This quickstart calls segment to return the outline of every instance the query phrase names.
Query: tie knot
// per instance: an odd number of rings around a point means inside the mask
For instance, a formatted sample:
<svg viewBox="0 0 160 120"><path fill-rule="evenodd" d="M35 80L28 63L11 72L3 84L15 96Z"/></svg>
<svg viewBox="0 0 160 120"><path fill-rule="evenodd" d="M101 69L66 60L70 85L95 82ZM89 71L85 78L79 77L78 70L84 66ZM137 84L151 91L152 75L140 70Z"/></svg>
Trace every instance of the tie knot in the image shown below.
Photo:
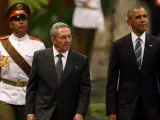
<svg viewBox="0 0 160 120"><path fill-rule="evenodd" d="M141 42L141 38L137 38L136 42L137 40L137 42Z"/></svg>
<svg viewBox="0 0 160 120"><path fill-rule="evenodd" d="M60 58L64 56L62 54L58 54L57 57Z"/></svg>

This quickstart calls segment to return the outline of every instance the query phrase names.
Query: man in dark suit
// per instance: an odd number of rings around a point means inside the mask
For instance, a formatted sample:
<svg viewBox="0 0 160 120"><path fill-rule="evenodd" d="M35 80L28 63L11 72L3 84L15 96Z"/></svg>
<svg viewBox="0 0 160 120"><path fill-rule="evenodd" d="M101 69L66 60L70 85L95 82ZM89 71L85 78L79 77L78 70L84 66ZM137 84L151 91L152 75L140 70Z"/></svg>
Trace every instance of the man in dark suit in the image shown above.
<svg viewBox="0 0 160 120"><path fill-rule="evenodd" d="M128 11L128 18L127 23L132 27L132 32L113 43L113 45L108 71L108 79L106 91L107 115L109 116L109 120L158 120L158 115L160 115L159 107L160 101L159 89L158 84L160 81L159 74L160 76L160 40L157 38L145 32L147 28L148 18L146 11L142 6L138 6Z"/></svg>
<svg viewBox="0 0 160 120"><path fill-rule="evenodd" d="M27 120L71 120L83 120L87 110L89 104L90 98L90 93L91 87L90 82L89 67L87 57L74 51L70 49L72 38L71 31L67 24L59 22L53 25L50 31L51 39L53 43L53 47L43 50L35 52L32 65L33 64L29 82L27 87L26 104Z"/></svg>

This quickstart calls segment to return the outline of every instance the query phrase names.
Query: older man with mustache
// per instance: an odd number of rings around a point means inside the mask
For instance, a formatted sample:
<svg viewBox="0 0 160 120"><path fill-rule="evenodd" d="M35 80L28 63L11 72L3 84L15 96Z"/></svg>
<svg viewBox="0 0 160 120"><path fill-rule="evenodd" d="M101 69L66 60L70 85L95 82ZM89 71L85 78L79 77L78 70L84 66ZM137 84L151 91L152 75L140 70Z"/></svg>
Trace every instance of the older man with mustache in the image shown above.
<svg viewBox="0 0 160 120"><path fill-rule="evenodd" d="M67 24L59 22L53 25L50 31L50 34L53 45L52 47L45 50L42 50L35 52L34 57L33 63L33 67L29 81L28 88L27 86L26 104L27 120L35 120L33 119L40 120L83 120L87 110L89 104L90 98L90 93L91 87L90 82L89 67L87 57L75 51L70 49L71 45L72 38L71 31Z"/></svg>

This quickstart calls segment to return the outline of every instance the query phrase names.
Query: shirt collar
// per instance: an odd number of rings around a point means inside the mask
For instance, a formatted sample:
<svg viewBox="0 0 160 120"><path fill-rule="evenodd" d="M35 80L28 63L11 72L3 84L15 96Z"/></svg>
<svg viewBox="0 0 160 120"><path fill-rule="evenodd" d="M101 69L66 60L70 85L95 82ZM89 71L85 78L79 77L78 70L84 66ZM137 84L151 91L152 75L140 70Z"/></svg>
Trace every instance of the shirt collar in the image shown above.
<svg viewBox="0 0 160 120"><path fill-rule="evenodd" d="M59 54L57 50L56 51L54 44L53 46L53 53L55 58L58 54ZM64 55L62 56L65 57L67 60L68 53L69 51L68 50L60 54Z"/></svg>
<svg viewBox="0 0 160 120"><path fill-rule="evenodd" d="M139 38L142 40L142 42L145 42L146 32L145 32L139 37L132 31L131 34L132 39L133 43L135 43L138 37Z"/></svg>
<svg viewBox="0 0 160 120"><path fill-rule="evenodd" d="M12 33L9 39L14 40L21 41L26 40L26 38L30 37L26 34L24 37L20 38L17 37Z"/></svg>

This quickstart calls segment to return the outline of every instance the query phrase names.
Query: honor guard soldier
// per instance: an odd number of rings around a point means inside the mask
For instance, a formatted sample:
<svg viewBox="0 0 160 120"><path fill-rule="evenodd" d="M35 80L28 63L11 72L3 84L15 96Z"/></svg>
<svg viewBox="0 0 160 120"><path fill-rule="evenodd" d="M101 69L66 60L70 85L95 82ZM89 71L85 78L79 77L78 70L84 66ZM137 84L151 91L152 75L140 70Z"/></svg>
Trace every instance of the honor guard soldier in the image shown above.
<svg viewBox="0 0 160 120"><path fill-rule="evenodd" d="M28 18L30 14L30 9L27 4L21 3L16 3L11 6L7 9L6 16L8 17L9 21L9 25L12 31L11 35L0 38L0 54L1 58L0 63L1 72L0 91L0 120L26 120L25 111L25 104L26 88L28 81L32 63L33 55L35 51L45 48L44 44L39 39L32 37L27 34L28 22Z"/></svg>

